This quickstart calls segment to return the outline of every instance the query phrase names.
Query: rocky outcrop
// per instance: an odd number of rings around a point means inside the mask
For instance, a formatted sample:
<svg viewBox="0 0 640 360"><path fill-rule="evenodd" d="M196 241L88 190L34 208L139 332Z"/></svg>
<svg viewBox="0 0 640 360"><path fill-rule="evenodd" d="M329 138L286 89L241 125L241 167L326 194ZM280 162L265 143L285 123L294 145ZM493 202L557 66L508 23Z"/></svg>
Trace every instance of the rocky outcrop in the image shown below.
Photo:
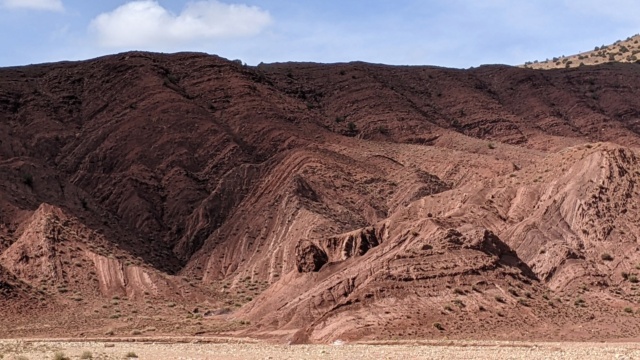
<svg viewBox="0 0 640 360"><path fill-rule="evenodd" d="M318 246L307 240L302 240L296 247L295 254L296 252L296 262L298 271L302 273L313 272L319 271L329 260L327 254L320 248Z"/></svg>

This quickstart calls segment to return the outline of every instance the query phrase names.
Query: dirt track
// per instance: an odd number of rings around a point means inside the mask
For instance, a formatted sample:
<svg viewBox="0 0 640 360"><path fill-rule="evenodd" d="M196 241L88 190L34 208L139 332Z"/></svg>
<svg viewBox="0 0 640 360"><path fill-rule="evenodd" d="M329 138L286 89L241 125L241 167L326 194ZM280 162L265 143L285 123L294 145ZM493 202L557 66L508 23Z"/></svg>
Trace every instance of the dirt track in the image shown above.
<svg viewBox="0 0 640 360"><path fill-rule="evenodd" d="M55 341L37 342L26 342L14 340L0 341L0 359L16 359L22 356L28 359L53 359L56 352L62 352L71 359L80 359L83 353L89 351L94 359L124 359L128 353L135 353L139 359L268 359L451 359L640 359L640 346L632 343L605 344L601 343L540 343L518 342L438 342L404 343L389 345L370 345L366 344L348 345L305 345L293 346L258 343L167 343L141 342L59 342Z"/></svg>

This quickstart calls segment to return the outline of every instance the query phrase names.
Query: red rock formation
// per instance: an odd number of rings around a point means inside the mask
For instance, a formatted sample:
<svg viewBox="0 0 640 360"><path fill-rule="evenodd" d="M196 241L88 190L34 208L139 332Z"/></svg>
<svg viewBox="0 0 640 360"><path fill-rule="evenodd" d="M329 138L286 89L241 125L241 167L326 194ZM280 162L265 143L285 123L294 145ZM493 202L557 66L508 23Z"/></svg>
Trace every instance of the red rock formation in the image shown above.
<svg viewBox="0 0 640 360"><path fill-rule="evenodd" d="M0 69L0 279L14 296L37 299L50 310L50 318L73 315L64 325L82 331L109 325L101 320L114 315L108 299L125 297L152 319L160 301L170 301L175 312L164 309L168 323L185 316L180 311L195 302L209 301L213 321L250 320L246 332L304 341L438 337L555 338L568 334L574 338L637 336L636 322L621 310L634 304L637 277L638 189L639 100L636 88L640 76L634 63L541 72L497 65L464 70L429 67L399 67L356 63L329 65L288 63L249 67L214 56L190 53L167 55L133 52L84 61ZM29 336L29 318L16 328Z"/></svg>

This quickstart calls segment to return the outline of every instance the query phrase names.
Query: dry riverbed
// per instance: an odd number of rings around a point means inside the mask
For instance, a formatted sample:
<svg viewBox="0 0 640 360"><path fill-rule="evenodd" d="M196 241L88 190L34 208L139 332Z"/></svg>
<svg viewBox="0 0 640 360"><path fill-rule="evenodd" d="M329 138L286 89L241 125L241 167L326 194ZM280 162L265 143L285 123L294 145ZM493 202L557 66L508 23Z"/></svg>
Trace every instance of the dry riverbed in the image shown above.
<svg viewBox="0 0 640 360"><path fill-rule="evenodd" d="M101 341L44 341L4 340L0 341L0 359L18 359L22 360L59 359L128 359L126 358L179 360L212 359L232 360L241 359L329 359L333 360L346 359L492 359L640 359L640 345L633 343L540 343L518 342L462 341L412 342L389 344L345 344L323 345L280 345L248 341L244 342L229 342L219 339L208 342L194 340L189 342L171 342L166 339L149 339L142 341L105 342Z"/></svg>

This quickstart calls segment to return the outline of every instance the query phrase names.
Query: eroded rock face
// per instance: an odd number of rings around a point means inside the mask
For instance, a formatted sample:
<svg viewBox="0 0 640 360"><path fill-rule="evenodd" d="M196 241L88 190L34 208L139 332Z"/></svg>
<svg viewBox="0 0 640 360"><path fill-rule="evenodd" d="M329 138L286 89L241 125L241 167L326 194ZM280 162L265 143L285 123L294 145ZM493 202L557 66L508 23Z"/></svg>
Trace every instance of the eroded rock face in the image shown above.
<svg viewBox="0 0 640 360"><path fill-rule="evenodd" d="M319 271L329 260L327 254L318 246L307 240L303 240L296 246L296 262L298 271L302 273L315 272Z"/></svg>
<svg viewBox="0 0 640 360"><path fill-rule="evenodd" d="M348 64L286 64L249 67L202 54L167 55L132 53L88 61L0 70L0 271L0 291L26 300L44 285L66 305L77 292L87 301L124 295L135 301L152 297L190 304L205 300L226 304L228 292L207 293L224 280L234 294L246 278L252 278L253 299L229 315L259 325L260 332L308 329L308 340L458 336L502 336L568 333L553 327L562 318L572 328L586 317L570 303L549 305L548 299L579 292L594 310L604 308L615 298L611 312L593 321L608 320L626 337L639 335L640 329L631 317L615 318L632 300L636 289L626 277L637 275L640 183L637 119L639 105L637 67L603 67L546 73L494 65L468 70ZM82 315L84 302L73 301L68 310ZM617 144L581 144L592 140L611 140ZM426 324L443 323L446 333ZM0 334L7 328L0 315Z"/></svg>

